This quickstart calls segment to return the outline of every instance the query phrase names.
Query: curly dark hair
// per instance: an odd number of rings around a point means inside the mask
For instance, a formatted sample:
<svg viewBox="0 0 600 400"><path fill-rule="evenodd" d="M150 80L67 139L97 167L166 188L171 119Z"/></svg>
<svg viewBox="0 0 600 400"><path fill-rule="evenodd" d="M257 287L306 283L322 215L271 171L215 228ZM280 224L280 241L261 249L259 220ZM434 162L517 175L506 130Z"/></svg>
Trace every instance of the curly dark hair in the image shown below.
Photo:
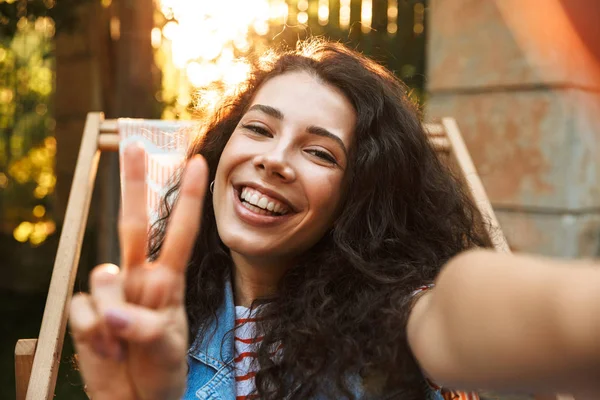
<svg viewBox="0 0 600 400"><path fill-rule="evenodd" d="M408 399L424 399L424 379L410 351L406 336L406 325L411 303L411 294L416 288L433 281L444 263L459 252L475 246L490 247L489 239L481 228L484 221L458 181L442 163L429 142L421 123L419 110L407 96L407 88L390 72L372 60L340 44L315 40L300 44L296 50L273 53L268 62L254 62L250 77L237 93L225 100L191 148L190 155L203 154L209 166L209 181L213 181L222 151L258 89L270 78L292 71L305 71L321 81L338 88L350 101L356 112L355 143L350 156L347 194L336 224L280 279L276 298L263 299L259 312L263 320L260 330L265 333L258 355L260 369L256 376L257 391L262 399L306 399L318 393L333 398L353 398L354 375L371 396ZM218 236L211 193L207 191L199 235L187 271L186 299L191 338L200 334L223 301L225 282L230 279L233 263L228 250ZM150 252L151 259L159 253L173 202L180 184L174 183L162 203L161 217L152 230ZM276 361L271 358L270 349L280 343L284 346L282 354Z"/></svg>

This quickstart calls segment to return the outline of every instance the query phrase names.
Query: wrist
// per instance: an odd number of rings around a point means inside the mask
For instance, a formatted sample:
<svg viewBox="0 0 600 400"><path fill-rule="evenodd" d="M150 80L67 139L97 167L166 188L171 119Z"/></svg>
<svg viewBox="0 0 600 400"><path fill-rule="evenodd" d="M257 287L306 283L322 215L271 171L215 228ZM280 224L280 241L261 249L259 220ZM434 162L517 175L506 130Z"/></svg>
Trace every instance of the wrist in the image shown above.
<svg viewBox="0 0 600 400"><path fill-rule="evenodd" d="M181 400L186 392L187 385L188 364L186 360L183 365L173 366L170 370L164 382L165 384L160 391L159 395L152 398L171 400Z"/></svg>

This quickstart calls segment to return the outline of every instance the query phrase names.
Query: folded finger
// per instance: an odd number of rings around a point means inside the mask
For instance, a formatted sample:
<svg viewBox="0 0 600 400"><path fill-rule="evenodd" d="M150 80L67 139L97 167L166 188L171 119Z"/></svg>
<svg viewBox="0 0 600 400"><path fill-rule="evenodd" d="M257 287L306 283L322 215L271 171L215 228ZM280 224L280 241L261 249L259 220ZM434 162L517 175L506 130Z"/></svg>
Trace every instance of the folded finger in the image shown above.
<svg viewBox="0 0 600 400"><path fill-rule="evenodd" d="M110 264L104 264L94 268L90 276L90 281L91 297L95 308L100 317L100 328L101 334L98 346L105 349L108 354L113 358L118 359L122 357L124 352L124 347L110 332L105 325L104 316L105 310L115 307L119 307L125 302L125 298L123 286L123 276L116 265Z"/></svg>
<svg viewBox="0 0 600 400"><path fill-rule="evenodd" d="M127 146L124 153L124 178L122 211L119 223L119 228L122 256L122 265L126 268L138 266L144 264L147 252L148 228L148 223L146 194L145 152L142 146L138 144Z"/></svg>
<svg viewBox="0 0 600 400"><path fill-rule="evenodd" d="M103 264L94 268L94 269L90 275L90 291L95 305L101 314L104 309L118 305L119 305L125 301L123 285L123 276L120 272L119 267L113 264Z"/></svg>
<svg viewBox="0 0 600 400"><path fill-rule="evenodd" d="M158 311L135 305L129 303L117 308L112 308L105 311L104 318L110 330L114 335L131 342L144 343L159 341L166 338L168 331L173 328L173 321L169 321L164 311Z"/></svg>
<svg viewBox="0 0 600 400"><path fill-rule="evenodd" d="M195 156L188 163L184 172L178 198L173 210L167 229L165 240L159 258L159 264L167 266L177 271L183 272L191 255L192 250L199 229L208 177L208 168L205 160L200 156Z"/></svg>
<svg viewBox="0 0 600 400"><path fill-rule="evenodd" d="M75 294L71 301L69 323L71 335L77 348L85 352L89 352L94 358L104 359L112 357L111 349L113 352L115 344L107 344L107 338L102 325L102 318L98 313L93 303L91 296L84 294ZM120 354L115 353L114 358L119 358Z"/></svg>
<svg viewBox="0 0 600 400"><path fill-rule="evenodd" d="M93 337L98 334L100 323L100 318L94 307L90 296L84 293L80 293L73 296L70 306L69 323L72 336L76 342L82 342L91 341Z"/></svg>

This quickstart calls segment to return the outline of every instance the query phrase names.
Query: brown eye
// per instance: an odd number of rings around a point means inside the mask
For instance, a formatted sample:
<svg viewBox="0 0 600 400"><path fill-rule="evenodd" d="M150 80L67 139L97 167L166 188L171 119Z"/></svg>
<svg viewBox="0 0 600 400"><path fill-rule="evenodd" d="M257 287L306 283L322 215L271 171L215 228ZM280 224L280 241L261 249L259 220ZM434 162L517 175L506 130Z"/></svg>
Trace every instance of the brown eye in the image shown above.
<svg viewBox="0 0 600 400"><path fill-rule="evenodd" d="M337 165L335 158L328 153L320 150L314 149L310 149L312 150L306 150L307 153L314 155L331 164L336 165Z"/></svg>
<svg viewBox="0 0 600 400"><path fill-rule="evenodd" d="M251 124L246 124L241 126L244 128L262 136L271 137L272 137L271 133L266 129L260 126Z"/></svg>

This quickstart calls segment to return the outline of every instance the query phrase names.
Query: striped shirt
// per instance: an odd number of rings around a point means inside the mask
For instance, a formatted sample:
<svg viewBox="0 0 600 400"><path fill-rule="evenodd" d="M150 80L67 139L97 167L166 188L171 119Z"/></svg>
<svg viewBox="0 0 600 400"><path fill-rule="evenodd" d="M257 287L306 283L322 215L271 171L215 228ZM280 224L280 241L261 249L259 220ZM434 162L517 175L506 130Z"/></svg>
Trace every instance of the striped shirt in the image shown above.
<svg viewBox="0 0 600 400"><path fill-rule="evenodd" d="M235 349L235 355L234 359L235 369L236 393L236 400L243 400L258 399L259 397L255 390L255 375L259 369L258 358L258 349L263 338L262 336L256 336L257 328L257 320L256 316L258 309L249 310L251 309L241 306L236 306L235 309L236 314L235 321L236 330L234 335ZM277 347L272 353L272 357L276 357L281 352L281 347Z"/></svg>

